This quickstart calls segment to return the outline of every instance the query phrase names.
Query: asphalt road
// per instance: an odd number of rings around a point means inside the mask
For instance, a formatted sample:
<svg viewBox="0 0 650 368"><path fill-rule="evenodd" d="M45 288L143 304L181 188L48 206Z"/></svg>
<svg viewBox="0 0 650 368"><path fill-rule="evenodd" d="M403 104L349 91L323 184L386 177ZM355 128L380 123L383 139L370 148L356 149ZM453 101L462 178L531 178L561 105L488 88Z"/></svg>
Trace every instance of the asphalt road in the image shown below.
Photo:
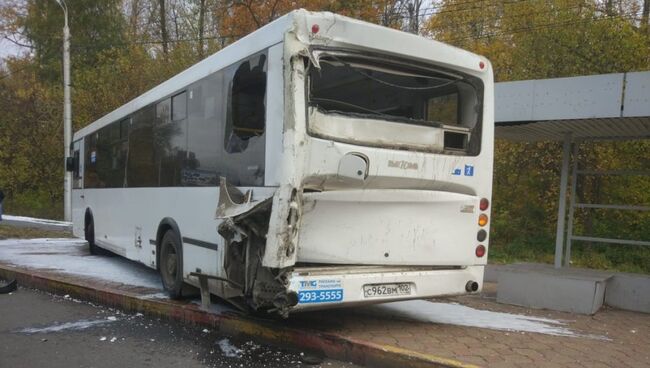
<svg viewBox="0 0 650 368"><path fill-rule="evenodd" d="M308 366L301 359L301 353L225 336L198 326L189 326L135 314L125 314L120 311L64 297L52 295L33 290L20 288L11 294L0 294L0 367L35 367L60 368L83 367L181 367L185 368L204 367L303 367ZM353 365L325 359L318 367L354 367Z"/></svg>

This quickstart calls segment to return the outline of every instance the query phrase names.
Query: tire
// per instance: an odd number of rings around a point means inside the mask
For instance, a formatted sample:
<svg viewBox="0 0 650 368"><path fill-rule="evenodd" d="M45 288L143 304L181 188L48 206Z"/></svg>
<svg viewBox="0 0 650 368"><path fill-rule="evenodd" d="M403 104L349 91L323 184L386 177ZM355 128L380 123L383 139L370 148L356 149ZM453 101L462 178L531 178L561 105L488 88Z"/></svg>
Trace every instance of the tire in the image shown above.
<svg viewBox="0 0 650 368"><path fill-rule="evenodd" d="M88 242L89 246L90 253L93 255L100 255L102 254L101 249L97 246L95 242L94 229L94 221L90 220L86 226L85 231L85 240Z"/></svg>
<svg viewBox="0 0 650 368"><path fill-rule="evenodd" d="M178 235L172 230L168 230L164 235L161 242L160 251L160 272L163 286L171 299L180 299L183 295L183 288L182 251L181 243Z"/></svg>
<svg viewBox="0 0 650 368"><path fill-rule="evenodd" d="M10 293L16 290L17 288L17 283L16 279L14 279L10 281L5 282L7 283L0 282L0 294L5 294Z"/></svg>

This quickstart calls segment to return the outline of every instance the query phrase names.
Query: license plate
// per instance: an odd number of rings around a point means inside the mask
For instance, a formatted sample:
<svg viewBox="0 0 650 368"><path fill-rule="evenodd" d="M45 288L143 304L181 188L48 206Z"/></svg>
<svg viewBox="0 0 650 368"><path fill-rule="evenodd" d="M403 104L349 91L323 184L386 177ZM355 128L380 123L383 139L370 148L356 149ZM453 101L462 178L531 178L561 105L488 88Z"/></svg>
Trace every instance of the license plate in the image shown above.
<svg viewBox="0 0 650 368"><path fill-rule="evenodd" d="M364 297L367 298L380 297L401 296L405 296L411 295L412 291L411 284L409 283L392 283L388 284L371 284L363 286Z"/></svg>

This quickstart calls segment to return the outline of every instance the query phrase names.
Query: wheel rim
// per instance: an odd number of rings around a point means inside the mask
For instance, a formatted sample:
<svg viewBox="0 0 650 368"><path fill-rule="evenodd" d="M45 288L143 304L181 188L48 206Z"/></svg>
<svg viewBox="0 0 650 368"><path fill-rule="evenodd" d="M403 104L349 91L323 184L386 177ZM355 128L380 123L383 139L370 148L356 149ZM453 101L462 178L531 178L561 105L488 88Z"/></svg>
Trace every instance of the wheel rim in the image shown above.
<svg viewBox="0 0 650 368"><path fill-rule="evenodd" d="M171 252L167 255L167 273L173 278L175 278L176 274L177 267L176 263L177 261L177 257L175 253Z"/></svg>

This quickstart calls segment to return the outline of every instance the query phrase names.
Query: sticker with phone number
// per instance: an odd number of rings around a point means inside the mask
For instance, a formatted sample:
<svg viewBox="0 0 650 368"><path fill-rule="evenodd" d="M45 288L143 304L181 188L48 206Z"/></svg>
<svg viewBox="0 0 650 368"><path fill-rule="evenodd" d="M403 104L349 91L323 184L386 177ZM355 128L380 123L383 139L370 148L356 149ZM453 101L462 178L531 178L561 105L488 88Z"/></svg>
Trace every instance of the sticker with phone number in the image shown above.
<svg viewBox="0 0 650 368"><path fill-rule="evenodd" d="M329 290L313 290L299 291L299 303L322 303L342 301L343 297L343 289L331 289Z"/></svg>

